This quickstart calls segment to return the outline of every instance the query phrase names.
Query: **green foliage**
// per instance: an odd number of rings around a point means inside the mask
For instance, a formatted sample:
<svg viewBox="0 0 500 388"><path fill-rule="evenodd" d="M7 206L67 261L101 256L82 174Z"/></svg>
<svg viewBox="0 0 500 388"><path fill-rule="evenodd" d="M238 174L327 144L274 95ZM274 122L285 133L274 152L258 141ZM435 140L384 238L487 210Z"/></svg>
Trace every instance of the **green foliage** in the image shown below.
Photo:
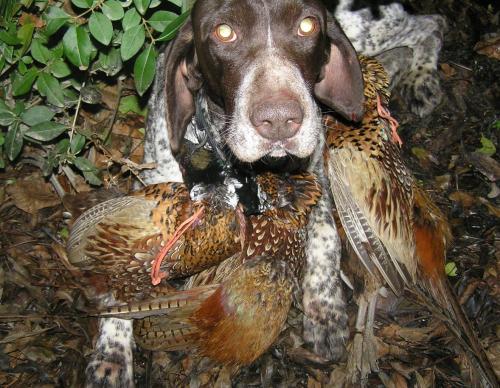
<svg viewBox="0 0 500 388"><path fill-rule="evenodd" d="M447 276L452 277L456 277L457 275L458 269L455 262L447 262L445 265L445 272Z"/></svg>
<svg viewBox="0 0 500 388"><path fill-rule="evenodd" d="M478 152L488 156L493 156L496 152L496 148L493 142L489 139L482 135L480 140L481 144L481 148L476 149L476 152Z"/></svg>
<svg viewBox="0 0 500 388"><path fill-rule="evenodd" d="M133 77L138 95L143 96L151 86L155 73L155 66L159 43L172 39L187 17L193 1L187 0L162 1L158 0L56 0L20 1L2 0L0 7L0 169L20 155L24 144L29 143L43 149L42 171L48 175L56 168L65 165L72 165L92 184L100 184L99 171L86 157L89 144L94 141L92 134L80 127L78 118L86 83L96 79L105 79L123 77ZM127 100L120 109L143 112L135 99Z"/></svg>

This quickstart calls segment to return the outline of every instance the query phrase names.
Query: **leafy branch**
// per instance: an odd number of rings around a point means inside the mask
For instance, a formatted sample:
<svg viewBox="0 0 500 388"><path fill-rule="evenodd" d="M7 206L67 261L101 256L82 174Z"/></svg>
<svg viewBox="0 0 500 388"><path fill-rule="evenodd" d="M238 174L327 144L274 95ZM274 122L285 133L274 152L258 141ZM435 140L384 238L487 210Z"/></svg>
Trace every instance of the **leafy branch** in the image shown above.
<svg viewBox="0 0 500 388"><path fill-rule="evenodd" d="M93 142L92 134L81 127L80 113L82 104L92 104L90 81L95 78L118 79L133 77L137 94L142 97L151 85L154 78L158 43L172 39L188 15L189 5L187 0L50 0L24 0L20 2L5 0L1 8L0 23L0 169L15 161L21 153L25 144L30 144L41 149L44 156L40 164L44 174L51 175L55 169L67 170L68 166L74 166L90 184L102 184L99 172L86 155L89 147Z"/></svg>

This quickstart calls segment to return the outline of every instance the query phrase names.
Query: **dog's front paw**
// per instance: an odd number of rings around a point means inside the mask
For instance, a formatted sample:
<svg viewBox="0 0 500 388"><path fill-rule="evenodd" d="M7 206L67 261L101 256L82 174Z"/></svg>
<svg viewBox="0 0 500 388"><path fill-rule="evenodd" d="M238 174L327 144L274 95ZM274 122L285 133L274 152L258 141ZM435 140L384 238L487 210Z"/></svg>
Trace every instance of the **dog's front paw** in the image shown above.
<svg viewBox="0 0 500 388"><path fill-rule="evenodd" d="M115 388L130 388L134 387L132 368L120 354L112 355L94 354L86 370L86 382L85 386L88 388L104 387Z"/></svg>
<svg viewBox="0 0 500 388"><path fill-rule="evenodd" d="M424 67L420 69L415 69L407 75L403 81L401 92L404 99L410 108L412 112L422 117L429 115L442 100L443 94L440 84L439 77L436 70L428 67Z"/></svg>
<svg viewBox="0 0 500 388"><path fill-rule="evenodd" d="M133 340L132 321L114 318L105 318L100 320L99 329L99 334L96 346L86 370L86 387L129 388L134 388L133 371L133 357L132 350L135 345Z"/></svg>

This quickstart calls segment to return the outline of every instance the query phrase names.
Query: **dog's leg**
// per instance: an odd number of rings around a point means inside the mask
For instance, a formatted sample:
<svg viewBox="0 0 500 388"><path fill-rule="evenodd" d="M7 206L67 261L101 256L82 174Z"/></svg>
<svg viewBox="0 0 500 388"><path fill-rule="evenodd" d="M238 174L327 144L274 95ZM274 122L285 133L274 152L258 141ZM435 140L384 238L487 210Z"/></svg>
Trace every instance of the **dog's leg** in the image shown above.
<svg viewBox="0 0 500 388"><path fill-rule="evenodd" d="M315 353L327 359L336 360L344 354L346 342L349 335L348 322L340 273L341 244L332 215L332 201L326 189L328 185L323 184L324 191L322 198L311 214L308 229L307 262L303 285L304 331L304 340L313 347Z"/></svg>
<svg viewBox="0 0 500 388"><path fill-rule="evenodd" d="M406 102L412 111L421 116L431 113L441 100L442 96L437 69L438 58L442 43L443 35L447 28L445 19L441 16L435 15L416 16L408 14L400 4L394 3L379 7L380 18L375 18L370 10L366 8L354 12L350 10L351 1L342 0L336 10L335 14L346 34L359 53L372 56L397 48L407 47L414 51L411 62L408 67L405 62L407 58L393 57L394 63L384 62L392 69L400 69L405 71L391 72L400 76L402 93ZM393 85L398 81L391 80Z"/></svg>
<svg viewBox="0 0 500 388"><path fill-rule="evenodd" d="M386 50L375 57L380 64L384 67L390 81L389 91L391 91L397 85L398 85L407 74L408 70L411 66L413 61L413 50L406 46Z"/></svg>
<svg viewBox="0 0 500 388"><path fill-rule="evenodd" d="M99 326L99 334L95 349L86 370L86 387L99 387L130 388L134 387L133 370L133 349L135 346L133 334L132 321L113 318L100 319Z"/></svg>
<svg viewBox="0 0 500 388"><path fill-rule="evenodd" d="M443 95L440 85L438 71L437 73L438 57L442 46L443 34L447 28L445 19L438 15L433 15L429 16L415 16L415 28L425 32L413 46L413 60L408 75L401 81L401 88L403 97L411 108L412 111L422 117L431 113L434 108L440 103Z"/></svg>

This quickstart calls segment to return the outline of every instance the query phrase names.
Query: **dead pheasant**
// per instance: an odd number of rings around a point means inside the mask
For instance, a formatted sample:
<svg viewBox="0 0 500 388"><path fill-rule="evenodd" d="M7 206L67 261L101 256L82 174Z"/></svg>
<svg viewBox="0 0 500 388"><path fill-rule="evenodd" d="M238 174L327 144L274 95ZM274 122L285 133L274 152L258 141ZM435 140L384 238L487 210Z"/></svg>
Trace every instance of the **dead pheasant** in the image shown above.
<svg viewBox="0 0 500 388"><path fill-rule="evenodd" d="M395 132L396 123L384 107L388 103L387 77L382 67L374 59L361 58L365 87L365 116L359 125L345 125L330 118L326 118L327 132L327 149L325 153L325 166L331 185L331 189L340 219L352 248L364 266L364 288L358 298L359 309L356 324L357 332L364 331L355 337L348 364L351 377L364 379L373 370L377 370L373 325L377 296L382 286L387 285L398 295L407 289L424 305L444 321L456 338L477 371L483 386L498 387L496 377L472 327L463 312L448 282L444 271L446 247L451 238L449 226L444 216L420 187L404 164L396 143L400 141Z"/></svg>
<svg viewBox="0 0 500 388"><path fill-rule="evenodd" d="M87 271L88 277L81 280L92 291L87 293L107 310L102 316L139 319L135 326L137 342L147 349L172 350L194 348L201 354L223 364L240 365L251 363L272 344L281 330L292 301L292 291L301 275L305 257L306 224L309 212L320 197L320 188L314 176L307 174L284 176L263 174L256 177L262 211L258 214L245 216L234 201L233 192L227 184L204 188L201 200L192 201L185 185L176 183L153 185L130 196L109 200L85 212L74 224L68 243L69 260L72 264ZM151 286L150 273L156 267L168 279L197 274L191 278L183 291ZM156 276L154 282L161 280Z"/></svg>

